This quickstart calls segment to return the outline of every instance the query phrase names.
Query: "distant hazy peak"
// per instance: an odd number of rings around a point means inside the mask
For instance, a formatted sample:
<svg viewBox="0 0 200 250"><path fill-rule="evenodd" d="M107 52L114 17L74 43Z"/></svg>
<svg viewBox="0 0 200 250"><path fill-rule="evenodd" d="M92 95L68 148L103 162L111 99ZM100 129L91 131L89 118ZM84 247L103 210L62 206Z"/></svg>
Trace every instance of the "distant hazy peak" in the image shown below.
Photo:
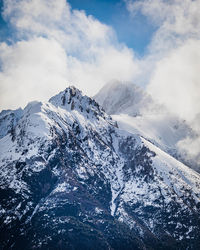
<svg viewBox="0 0 200 250"><path fill-rule="evenodd" d="M108 114L118 114L123 113L128 114L134 116L139 115L144 112L147 112L160 108L159 105L156 105L150 95L149 95L141 88L135 84L128 82L112 81L104 86L94 97L99 104L101 104Z"/></svg>

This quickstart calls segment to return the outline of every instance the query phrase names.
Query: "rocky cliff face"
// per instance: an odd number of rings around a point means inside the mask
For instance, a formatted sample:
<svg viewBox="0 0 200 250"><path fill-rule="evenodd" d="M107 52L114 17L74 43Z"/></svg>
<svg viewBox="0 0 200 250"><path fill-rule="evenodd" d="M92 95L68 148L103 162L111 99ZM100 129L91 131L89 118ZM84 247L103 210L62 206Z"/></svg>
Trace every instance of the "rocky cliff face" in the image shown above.
<svg viewBox="0 0 200 250"><path fill-rule="evenodd" d="M33 102L29 104L15 120L12 130L7 129L0 141L0 218L1 222L0 231L0 249L44 249L95 249L148 249L198 249L200 245L200 175L193 171L141 137L119 129L117 125L92 98L83 96L81 92L73 87L69 87L64 91L53 97L47 103ZM9 114L2 114L5 121L11 119Z"/></svg>

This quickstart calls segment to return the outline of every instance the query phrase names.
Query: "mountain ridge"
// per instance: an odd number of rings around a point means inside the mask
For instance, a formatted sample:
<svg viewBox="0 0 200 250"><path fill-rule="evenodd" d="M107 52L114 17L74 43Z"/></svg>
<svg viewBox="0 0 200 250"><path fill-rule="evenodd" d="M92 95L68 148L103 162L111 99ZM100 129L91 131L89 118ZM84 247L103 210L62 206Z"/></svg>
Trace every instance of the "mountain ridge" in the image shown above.
<svg viewBox="0 0 200 250"><path fill-rule="evenodd" d="M22 242L25 249L81 249L92 249L95 245L96 249L177 249L196 248L200 246L199 238L200 186L200 176L194 171L185 166L150 143L140 136L119 129L116 123L102 108L96 101L84 95L77 89L73 87L69 87L45 103L33 102L26 106L21 117L14 126L15 127L0 139L0 157L1 161L0 170L0 218L1 222L0 237L2 244L2 249L20 249Z"/></svg>

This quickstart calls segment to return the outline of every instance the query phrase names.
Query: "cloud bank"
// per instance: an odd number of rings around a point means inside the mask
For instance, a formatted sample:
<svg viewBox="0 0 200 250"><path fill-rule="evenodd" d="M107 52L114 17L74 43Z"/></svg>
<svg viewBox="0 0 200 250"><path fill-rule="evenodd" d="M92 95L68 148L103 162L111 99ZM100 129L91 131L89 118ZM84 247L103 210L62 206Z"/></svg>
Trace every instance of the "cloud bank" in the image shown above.
<svg viewBox="0 0 200 250"><path fill-rule="evenodd" d="M28 101L37 99L44 100L49 98L50 96L72 84L83 90L86 94L91 95L95 94L104 84L114 78L121 80L132 80L139 70L135 56L133 51L122 44L119 44L112 28L99 22L91 16L87 16L83 11L72 10L69 4L64 0L6 0L4 3L3 18L12 26L16 41L12 41L12 44L0 43L0 55L1 69L0 76L1 108L14 108L20 106L24 106Z"/></svg>

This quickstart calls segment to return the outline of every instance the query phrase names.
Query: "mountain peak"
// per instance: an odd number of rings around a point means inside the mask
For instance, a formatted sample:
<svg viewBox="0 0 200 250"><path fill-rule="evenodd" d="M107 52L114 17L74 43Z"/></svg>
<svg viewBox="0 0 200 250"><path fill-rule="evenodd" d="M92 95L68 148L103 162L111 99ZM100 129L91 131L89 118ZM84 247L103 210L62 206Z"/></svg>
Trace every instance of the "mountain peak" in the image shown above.
<svg viewBox="0 0 200 250"><path fill-rule="evenodd" d="M49 102L55 106L66 110L71 112L76 111L77 111L86 115L89 119L94 118L95 118L99 119L100 117L107 120L112 121L111 117L107 115L102 107L93 99L89 97L82 94L82 91L73 86L69 86L68 88L56 95L51 98L50 98Z"/></svg>
<svg viewBox="0 0 200 250"><path fill-rule="evenodd" d="M114 122L95 101L89 97L83 95L81 91L71 86L50 99L48 103L32 102L28 104L19 120L11 122L12 114L5 119L12 124L11 131L0 139L0 217L1 223L0 238L4 249L21 249L21 243L23 242L24 249L72 249L92 249L95 245L100 249L173 249L199 249L199 238L200 226L196 216L200 211L199 207L200 201L200 176L141 137L116 128Z"/></svg>
<svg viewBox="0 0 200 250"><path fill-rule="evenodd" d="M155 106L154 102L151 97L151 96L144 92L142 88L141 88L135 84L128 82L112 81L104 86L94 97L97 102L105 109L108 114L112 115L114 114L127 113L133 116L140 115L143 111L144 110L149 110L156 107Z"/></svg>
<svg viewBox="0 0 200 250"><path fill-rule="evenodd" d="M67 105L71 104L72 106L72 99L80 99L81 96L82 98L82 92L78 89L73 86L69 86L69 87L49 99L49 102L56 106L60 106L63 107L63 106L67 107ZM75 97L77 98L74 98Z"/></svg>

